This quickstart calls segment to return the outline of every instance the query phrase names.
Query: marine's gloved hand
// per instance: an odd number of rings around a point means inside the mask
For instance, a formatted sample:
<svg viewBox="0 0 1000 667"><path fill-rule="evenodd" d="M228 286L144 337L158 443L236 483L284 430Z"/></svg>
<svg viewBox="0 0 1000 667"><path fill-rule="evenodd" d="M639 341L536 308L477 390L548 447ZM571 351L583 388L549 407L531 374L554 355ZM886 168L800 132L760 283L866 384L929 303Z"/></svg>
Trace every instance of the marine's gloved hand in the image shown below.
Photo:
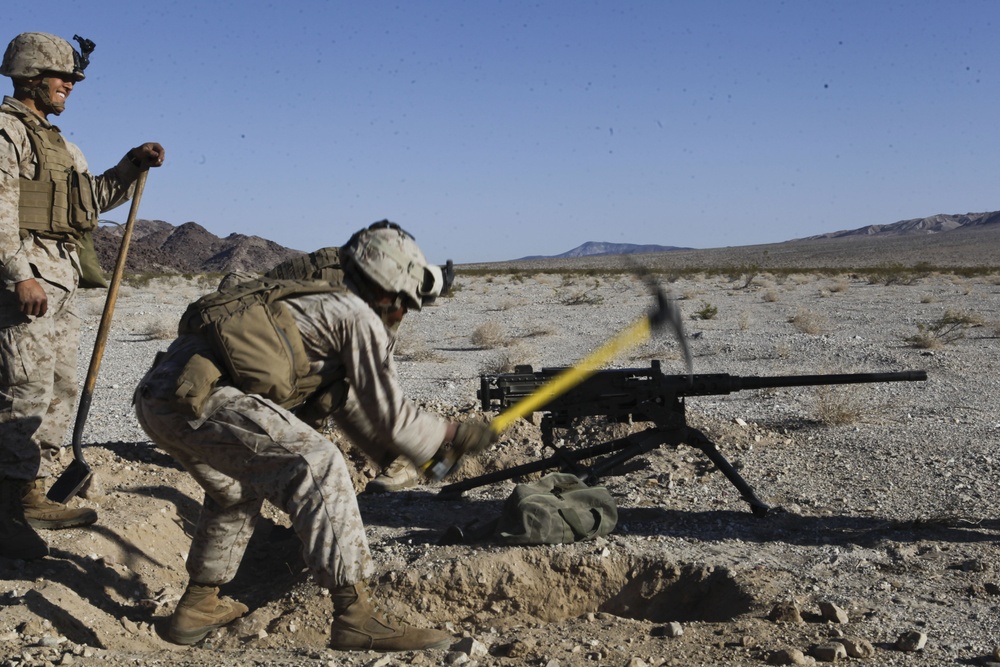
<svg viewBox="0 0 1000 667"><path fill-rule="evenodd" d="M159 143L153 142L147 142L130 150L127 155L130 161L140 169L144 170L153 167L158 167L162 165L164 161L165 153L163 148Z"/></svg>
<svg viewBox="0 0 1000 667"><path fill-rule="evenodd" d="M453 441L453 446L461 451L461 455L477 455L493 444L498 441L498 436L487 423L479 420L472 420L459 423Z"/></svg>
<svg viewBox="0 0 1000 667"><path fill-rule="evenodd" d="M432 459L419 467L424 475L433 480L441 480L455 470L464 456L479 454L492 444L498 441L499 437L490 427L487 423L479 420L471 420L457 424L451 443L444 443Z"/></svg>

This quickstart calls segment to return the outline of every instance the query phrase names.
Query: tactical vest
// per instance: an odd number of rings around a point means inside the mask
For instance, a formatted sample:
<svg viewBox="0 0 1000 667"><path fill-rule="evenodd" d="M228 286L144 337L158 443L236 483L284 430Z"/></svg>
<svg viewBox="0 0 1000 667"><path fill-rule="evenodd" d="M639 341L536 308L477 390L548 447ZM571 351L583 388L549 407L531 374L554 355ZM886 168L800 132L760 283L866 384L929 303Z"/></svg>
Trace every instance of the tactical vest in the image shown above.
<svg viewBox="0 0 1000 667"><path fill-rule="evenodd" d="M303 295L346 291L342 286L323 281L260 278L228 285L199 299L187 308L180 321L178 334L202 334L209 342L215 357L224 367L219 369L213 361L195 355L178 378L177 399L199 417L205 399L223 373L241 391L261 395L288 409L299 406L325 386L324 393L330 393L330 385L338 385L335 392L342 399L346 394L346 388L342 387L344 375L329 377L310 372L310 365L300 333L290 312L281 300Z"/></svg>
<svg viewBox="0 0 1000 667"><path fill-rule="evenodd" d="M0 110L16 117L23 123L38 162L37 172L34 180L20 179L19 220L20 228L56 240L81 240L84 234L97 227L99 212L96 205L90 177L79 172L64 139L57 129L45 126L35 114L5 105Z"/></svg>

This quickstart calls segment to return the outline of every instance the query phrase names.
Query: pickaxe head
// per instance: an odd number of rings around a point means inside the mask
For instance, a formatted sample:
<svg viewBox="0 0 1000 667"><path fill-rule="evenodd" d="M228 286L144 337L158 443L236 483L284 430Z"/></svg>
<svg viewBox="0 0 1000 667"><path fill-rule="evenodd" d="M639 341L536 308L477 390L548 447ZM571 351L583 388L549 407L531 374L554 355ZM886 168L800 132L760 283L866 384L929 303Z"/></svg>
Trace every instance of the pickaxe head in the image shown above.
<svg viewBox="0 0 1000 667"><path fill-rule="evenodd" d="M651 330L653 333L667 329L672 330L681 348L689 375L693 374L693 365L691 353L686 340L680 309L676 304L675 300L668 297L664 290L648 276L643 276L654 292L655 302L648 315Z"/></svg>

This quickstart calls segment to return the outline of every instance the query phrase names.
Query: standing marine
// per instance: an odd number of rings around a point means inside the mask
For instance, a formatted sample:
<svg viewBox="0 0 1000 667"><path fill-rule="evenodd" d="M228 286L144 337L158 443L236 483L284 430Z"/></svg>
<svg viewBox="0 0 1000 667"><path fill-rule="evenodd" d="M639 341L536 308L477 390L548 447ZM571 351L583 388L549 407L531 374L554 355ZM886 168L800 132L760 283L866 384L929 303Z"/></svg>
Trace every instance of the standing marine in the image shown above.
<svg viewBox="0 0 1000 667"><path fill-rule="evenodd" d="M13 94L0 102L0 365L0 558L35 559L48 555L48 545L33 529L58 529L89 525L98 519L94 509L69 506L46 499L47 479L58 472L62 445L69 428L77 392L76 367L81 324L74 299L79 288L107 286L93 247L92 235L100 213L130 200L140 171L163 164L164 150L158 143L146 143L130 150L117 165L98 175L91 174L80 148L66 140L50 119L61 114L76 84L82 81L94 43L78 37L80 52L64 39L47 33L28 32L17 35L6 47L0 71L13 81Z"/></svg>

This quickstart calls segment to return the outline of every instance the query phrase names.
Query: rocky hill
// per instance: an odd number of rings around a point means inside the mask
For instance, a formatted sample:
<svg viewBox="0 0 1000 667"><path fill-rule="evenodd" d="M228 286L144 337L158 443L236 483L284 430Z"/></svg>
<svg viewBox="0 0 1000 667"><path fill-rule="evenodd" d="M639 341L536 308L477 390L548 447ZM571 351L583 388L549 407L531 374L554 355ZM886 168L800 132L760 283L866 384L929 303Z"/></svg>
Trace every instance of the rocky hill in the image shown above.
<svg viewBox="0 0 1000 667"><path fill-rule="evenodd" d="M772 244L696 249L670 246L588 242L559 255L526 257L511 261L464 265L468 268L613 268L617 259L659 270L696 267L705 268L751 264L766 268L872 267L892 263L904 265L926 264L943 267L995 266L1000 255L1000 211L994 212L937 215L882 225L872 225ZM193 221L177 226L158 220L138 220L134 229L125 273L225 273L231 271L262 271L301 253L260 237L233 233L222 239ZM109 274L113 271L124 227L107 226L97 229L94 243L102 265Z"/></svg>
<svg viewBox="0 0 1000 667"><path fill-rule="evenodd" d="M188 222L176 227L169 223L157 220L136 220L126 262L125 273L194 273L242 271L262 271L301 253L260 237L233 233L224 238L216 236L195 222ZM99 227L95 234L95 247L102 266L106 272L111 273L116 263L124 228L120 226Z"/></svg>

